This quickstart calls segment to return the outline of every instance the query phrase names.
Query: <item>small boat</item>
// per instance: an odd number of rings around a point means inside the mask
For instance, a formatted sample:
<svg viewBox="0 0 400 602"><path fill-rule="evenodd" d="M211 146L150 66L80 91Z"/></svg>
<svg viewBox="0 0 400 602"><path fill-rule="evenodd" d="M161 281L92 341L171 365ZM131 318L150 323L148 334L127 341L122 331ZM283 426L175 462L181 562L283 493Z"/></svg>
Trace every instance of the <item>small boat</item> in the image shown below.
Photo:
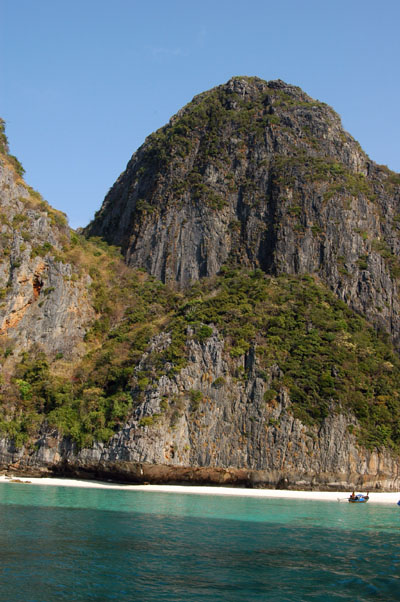
<svg viewBox="0 0 400 602"><path fill-rule="evenodd" d="M356 494L358 495L352 494L348 499L349 503L364 503L368 502L369 498L368 492L366 495L362 494Z"/></svg>

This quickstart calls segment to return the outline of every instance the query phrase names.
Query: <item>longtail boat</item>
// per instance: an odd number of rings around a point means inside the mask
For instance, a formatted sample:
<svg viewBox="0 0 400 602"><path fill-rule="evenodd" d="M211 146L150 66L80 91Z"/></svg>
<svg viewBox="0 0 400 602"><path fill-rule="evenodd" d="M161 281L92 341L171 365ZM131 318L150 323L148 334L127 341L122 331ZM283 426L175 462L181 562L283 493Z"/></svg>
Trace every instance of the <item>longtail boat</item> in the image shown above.
<svg viewBox="0 0 400 602"><path fill-rule="evenodd" d="M362 494L353 494L348 498L348 502L351 503L364 503L368 502L369 498L368 492L366 495Z"/></svg>

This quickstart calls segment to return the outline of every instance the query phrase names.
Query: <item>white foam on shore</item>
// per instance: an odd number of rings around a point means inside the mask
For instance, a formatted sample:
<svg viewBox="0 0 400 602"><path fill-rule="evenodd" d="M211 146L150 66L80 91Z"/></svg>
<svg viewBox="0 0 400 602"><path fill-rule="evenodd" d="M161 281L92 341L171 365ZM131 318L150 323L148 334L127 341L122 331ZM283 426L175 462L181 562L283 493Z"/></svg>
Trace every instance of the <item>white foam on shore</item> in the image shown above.
<svg viewBox="0 0 400 602"><path fill-rule="evenodd" d="M333 491L335 492L264 489L253 489L230 487L208 486L176 485L136 485L108 483L95 481L89 481L48 477L39 478L35 477L13 477L0 475L0 483L6 483L15 482L36 485L94 488L133 491L206 495L215 495L236 496L256 498L277 498L332 501L346 501L350 493ZM369 492L369 503L397 504L400 498L400 492Z"/></svg>

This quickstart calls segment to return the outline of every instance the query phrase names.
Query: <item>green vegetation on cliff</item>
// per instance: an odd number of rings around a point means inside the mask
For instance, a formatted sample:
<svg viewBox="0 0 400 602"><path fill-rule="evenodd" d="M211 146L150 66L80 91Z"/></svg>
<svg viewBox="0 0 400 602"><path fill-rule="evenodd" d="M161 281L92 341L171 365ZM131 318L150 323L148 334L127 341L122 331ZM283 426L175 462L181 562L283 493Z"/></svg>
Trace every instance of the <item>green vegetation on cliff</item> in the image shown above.
<svg viewBox="0 0 400 602"><path fill-rule="evenodd" d="M19 160L15 156L10 154L9 151L8 139L5 130L5 124L4 120L0 117L0 154L6 157L8 162L12 165L18 175L22 177L25 171L22 165Z"/></svg>
<svg viewBox="0 0 400 602"><path fill-rule="evenodd" d="M88 273L91 281L89 292L97 316L86 333L85 340L87 352L81 360L64 360L62 354L47 357L39 345L34 346L28 351L14 357L16 367L11 379L2 383L1 389L0 428L14 438L19 445L32 439L43 421L75 440L81 446L90 446L94 440L107 441L124 420L132 406L131 383L134 369L146 349L150 339L160 328L159 321L165 319L170 303L170 295L163 285L141 271L131 270L125 266L118 251L95 239L88 241L73 232L70 243L64 247L59 259L70 262L75 268L74 277L79 278ZM3 336L0 340L2 347L2 363L13 354L12 342ZM43 295L51 293L45 289Z"/></svg>
<svg viewBox="0 0 400 602"><path fill-rule="evenodd" d="M300 152L295 164L304 168L304 156L308 156L315 163L311 166L312 180L328 177L333 181L339 180L361 190L369 189L362 181L353 181L343 164L327 160L323 145L311 132L309 119L300 120L302 133L299 139L288 125L299 110L311 116L312 112L322 110L324 114L336 115L330 107L311 98L294 86L286 86L281 82L267 82L255 77L235 77L230 82L231 86L219 86L197 96L164 126L150 135L141 149L140 159L134 171L134 177L141 191L143 186L143 198L136 199L135 208L137 219L160 210L160 198L152 193L167 174L171 180L168 189L169 202L179 202L185 192L194 200L218 211L226 206L226 189L217 189L207 180L206 171L211 164L230 181L230 191L254 192L257 187L253 178L254 174L235 174L235 170L254 147L263 147L266 139L277 137L294 148L301 141ZM257 166L267 170L269 161L263 155L264 165ZM310 170L306 163L305 174L310 177ZM317 153L321 153L321 157L312 157ZM282 155L281 160L290 158ZM252 170L256 165L253 158ZM190 172L184 173L188 167Z"/></svg>
<svg viewBox="0 0 400 602"><path fill-rule="evenodd" d="M400 362L386 335L377 333L362 317L357 315L318 281L307 275L295 277L285 276L274 278L266 276L262 271L249 272L225 268L217 279L202 283L200 296L195 290L180 312L190 324L202 323L215 325L225 340L231 358L242 358L253 346L256 352L261 376L268 374L268 370L274 365L279 367L282 376L271 381L269 395L272 399L283 386L290 392L294 415L305 423L320 423L329 411L353 413L362 425L358 439L367 446L400 446Z"/></svg>
<svg viewBox="0 0 400 602"><path fill-rule="evenodd" d="M400 217L397 206L398 175L374 166L351 137L343 131L336 113L292 86L250 78L234 78L225 85L202 94L147 139L110 192L87 233L100 235L88 239L68 229L64 215L55 211L21 179L23 167L10 155L2 121L0 125L0 152L15 179L14 194L0 215L4 266L0 305L16 315L12 302L19 295L21 282L29 289L24 308L35 308L38 332L48 302L54 292L54 282L77 295L72 310L78 313L80 300L89 305L88 319L79 323L78 351L65 358L56 346L47 355L39 344L22 350L3 334L0 343L1 382L0 429L18 445L34 446L43 434L60 432L82 448L108 441L133 415L138 429L156 428L159 420L167 430L175 428L184 411L188 422L199 421L205 404L213 403L201 389L204 375L212 390L228 404L256 383L261 392L249 421L279 430L279 421L269 416L288 394L291 403L284 409L305 424L314 437L329 414L343 413L361 445L400 451L400 361L388 338L329 291L322 279L351 302L359 294L358 308L373 305L375 324L398 336L397 279L399 275L397 232ZM211 375L201 373L195 385L182 386L181 371L192 362L190 350L215 346L218 336L229 370ZM55 263L61 280L45 281L45 267ZM160 395L159 378L168 381L168 395ZM119 251L120 245L132 266L128 267ZM40 217L46 228L33 230ZM13 328L14 314L4 330ZM109 247L100 236L115 244ZM303 273L315 269L314 277Z"/></svg>
<svg viewBox="0 0 400 602"><path fill-rule="evenodd" d="M360 442L368 447L385 446L396 448L400 445L400 360L385 336L376 333L363 318L355 314L320 283L310 276L272 278L257 270L253 272L225 267L218 276L196 284L184 293L174 292L143 272L120 267L118 276L106 282L104 275L93 282L95 303L101 313L86 336L87 354L75 366L71 376L62 376L62 358L48 358L38 349L20 355L10 388L3 388L1 428L19 443L33 439L43 420L74 439L81 446L90 446L94 440L107 441L162 374L172 377L187 364L186 341L189 336L206 345L215 328L224 341L227 359L234 377L247 380L245 355L255 352L257 359L257 375L265 381L265 401L272 404L282 388L289 391L294 416L306 424L320 424L329 412L343 412L356 417L361 425L357 433ZM151 351L143 358L153 337L162 332L169 333L170 341L164 348ZM110 256L103 244L102 263ZM224 387L223 379L214 386Z"/></svg>

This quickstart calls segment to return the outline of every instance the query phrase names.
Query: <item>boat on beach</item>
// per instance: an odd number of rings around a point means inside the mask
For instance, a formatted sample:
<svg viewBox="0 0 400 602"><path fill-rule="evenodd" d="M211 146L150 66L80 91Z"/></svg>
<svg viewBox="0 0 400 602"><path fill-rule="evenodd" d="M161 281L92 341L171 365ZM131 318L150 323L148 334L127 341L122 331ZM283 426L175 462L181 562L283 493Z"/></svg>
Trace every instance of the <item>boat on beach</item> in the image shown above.
<svg viewBox="0 0 400 602"><path fill-rule="evenodd" d="M366 495L362 494L356 494L353 492L348 499L348 502L351 503L364 503L368 502L369 498L369 496L368 491Z"/></svg>

